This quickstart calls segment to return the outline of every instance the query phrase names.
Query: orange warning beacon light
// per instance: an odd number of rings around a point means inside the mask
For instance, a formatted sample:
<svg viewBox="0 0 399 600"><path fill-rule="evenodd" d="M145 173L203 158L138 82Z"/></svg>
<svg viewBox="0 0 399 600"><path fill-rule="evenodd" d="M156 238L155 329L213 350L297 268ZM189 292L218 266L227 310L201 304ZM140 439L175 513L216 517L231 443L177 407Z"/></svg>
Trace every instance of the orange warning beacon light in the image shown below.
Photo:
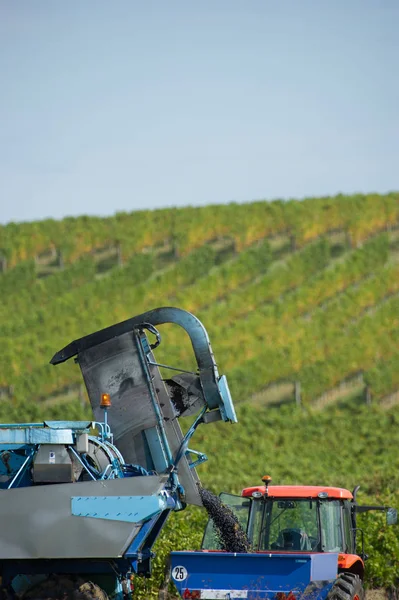
<svg viewBox="0 0 399 600"><path fill-rule="evenodd" d="M110 430L109 430L107 414L109 408L112 406L110 394L108 393L102 393L101 396L100 406L104 411L104 435L105 439L110 438L111 438Z"/></svg>
<svg viewBox="0 0 399 600"><path fill-rule="evenodd" d="M111 401L110 394L106 393L102 393L101 395L100 408L106 409L111 407L112 405Z"/></svg>
<svg viewBox="0 0 399 600"><path fill-rule="evenodd" d="M268 493L268 487L272 480L272 477L269 475L264 475L262 478L262 482L264 482L265 486L265 494L267 497Z"/></svg>

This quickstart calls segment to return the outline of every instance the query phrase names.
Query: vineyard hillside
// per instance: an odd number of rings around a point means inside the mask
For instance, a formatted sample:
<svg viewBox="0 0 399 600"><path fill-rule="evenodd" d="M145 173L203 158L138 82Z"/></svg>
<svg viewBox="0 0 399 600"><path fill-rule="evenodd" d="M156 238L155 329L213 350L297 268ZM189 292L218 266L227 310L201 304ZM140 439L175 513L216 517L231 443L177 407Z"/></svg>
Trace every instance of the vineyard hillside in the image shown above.
<svg viewBox="0 0 399 600"><path fill-rule="evenodd" d="M73 339L158 306L175 305L194 312L207 326L220 367L227 372L236 403L254 397L259 404L293 400L304 405L323 406L346 394L362 390L365 403L395 404L399 391L399 352L397 343L399 322L399 193L382 196L359 196L268 202L136 212L105 218L85 217L6 225L0 228L1 275L0 332L0 416L12 419L58 416L67 400L75 412L85 411L85 394L80 384L80 375L71 363L56 369L47 363L55 351ZM179 331L169 331L168 363L186 362L188 345L182 344Z"/></svg>
<svg viewBox="0 0 399 600"><path fill-rule="evenodd" d="M91 415L78 367L71 361L53 368L48 362L54 353L72 340L159 306L177 306L195 313L207 328L220 371L227 375L240 420L238 426L209 426L195 438L195 445L208 454L210 461L199 468L202 480L213 490L239 492L244 485L255 485L263 474L270 472L276 482L361 486L362 500L399 506L399 311L399 193L305 199L120 213L108 218L81 217L0 226L0 420L6 422L85 418ZM391 529L383 540L382 516L362 521L370 534L368 577L369 585L394 585L399 575L399 535ZM137 598L152 598L162 575L164 559L170 548L198 547L205 517L200 510L190 509L174 517L159 542L154 584L138 584ZM193 366L189 341L182 338L181 329L167 325L160 327L163 341L156 353L157 361L190 370Z"/></svg>

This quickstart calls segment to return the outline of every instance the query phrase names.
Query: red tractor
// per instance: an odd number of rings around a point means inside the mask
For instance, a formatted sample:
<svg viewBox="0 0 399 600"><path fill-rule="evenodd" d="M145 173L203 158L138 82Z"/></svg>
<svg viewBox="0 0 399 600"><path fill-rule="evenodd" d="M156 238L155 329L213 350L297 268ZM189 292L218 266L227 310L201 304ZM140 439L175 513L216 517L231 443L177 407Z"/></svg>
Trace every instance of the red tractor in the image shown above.
<svg viewBox="0 0 399 600"><path fill-rule="evenodd" d="M220 542L220 537L211 519L208 523L200 552L191 553L177 552L172 554L172 576L184 598L267 598L275 600L291 600L312 597L321 600L327 597L332 600L362 600L365 553L364 548L363 532L357 528L356 517L360 513L372 510L386 511L388 525L397 522L397 510L384 506L362 506L357 504L356 497L359 485L351 492L343 488L316 486L272 486L270 477L266 476L261 479L265 485L245 488L240 497L223 493L219 496L223 504L231 508L247 535L251 548L251 552L239 554L225 551ZM186 581L178 580L182 573L187 573Z"/></svg>

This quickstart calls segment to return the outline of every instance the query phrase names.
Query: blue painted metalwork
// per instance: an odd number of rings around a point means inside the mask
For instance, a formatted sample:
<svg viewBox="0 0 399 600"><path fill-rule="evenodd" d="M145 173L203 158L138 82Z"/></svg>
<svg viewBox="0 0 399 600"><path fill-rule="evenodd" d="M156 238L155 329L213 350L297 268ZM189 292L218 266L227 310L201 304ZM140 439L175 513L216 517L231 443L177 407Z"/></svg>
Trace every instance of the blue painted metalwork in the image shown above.
<svg viewBox="0 0 399 600"><path fill-rule="evenodd" d="M159 518L159 514L156 514L150 519L144 522L139 533L135 537L131 544L125 553L123 557L128 558L137 559L138 553L147 539L150 532L156 524Z"/></svg>
<svg viewBox="0 0 399 600"><path fill-rule="evenodd" d="M149 428L144 431L144 434L151 452L151 456L154 466L155 470L159 472L163 472L171 465L167 458L165 454L164 448L160 438L158 428L154 426L153 428Z"/></svg>
<svg viewBox="0 0 399 600"><path fill-rule="evenodd" d="M69 449L79 462L88 474L93 481L97 480L97 478L85 460L80 455L72 446L69 446Z"/></svg>
<svg viewBox="0 0 399 600"><path fill-rule="evenodd" d="M111 464L115 458L115 454L120 458L121 462L124 462L122 457L120 453L116 449L113 445L108 442L101 440L101 437L89 436L89 440L93 442L94 445L98 447L104 452L108 459Z"/></svg>
<svg viewBox="0 0 399 600"><path fill-rule="evenodd" d="M207 410L206 405L201 411L187 432L183 439L180 447L176 455L174 462L174 467L178 467L177 466L183 456L188 450L188 443L195 432L198 426L202 421L204 415ZM204 457L207 455L201 455Z"/></svg>
<svg viewBox="0 0 399 600"><path fill-rule="evenodd" d="M151 549L164 525L169 515L169 511L166 510L149 522L151 524L146 531L146 534L136 542L138 535L135 539L125 555L131 562L131 566L135 573L146 575L151 574L151 559L154 555L151 550Z"/></svg>
<svg viewBox="0 0 399 600"><path fill-rule="evenodd" d="M171 552L172 578L182 598L185 591L204 590L202 597L207 597L205 590L210 590L210 597L222 597L234 600L239 598L256 599L275 599L277 593L282 592L287 595L291 592L298 597L311 585L312 589L312 600L324 600L336 579L338 570L338 554L282 553L278 554L254 553L243 554L222 552Z"/></svg>
<svg viewBox="0 0 399 600"><path fill-rule="evenodd" d="M9 424L0 424L0 430L3 429L19 429L23 427L43 427L45 423L41 422L38 422L40 423L31 423L17 424L13 423Z"/></svg>
<svg viewBox="0 0 399 600"><path fill-rule="evenodd" d="M87 431L93 428L95 422L89 421L44 421L44 426L48 427L52 429L70 429L79 431L84 432L82 431Z"/></svg>
<svg viewBox="0 0 399 600"><path fill-rule="evenodd" d="M102 440L102 441L106 441L108 439L112 437L111 430L110 432L110 427L108 424L108 408L106 407L103 408L104 418L104 436Z"/></svg>
<svg viewBox="0 0 399 600"><path fill-rule="evenodd" d="M73 431L70 429L58 430L60 429L51 429L47 427L24 427L20 426L20 428L14 428L0 429L0 443L15 444L74 444L74 438Z"/></svg>
<svg viewBox="0 0 399 600"><path fill-rule="evenodd" d="M31 448L30 447L30 445L22 444L13 444L11 449L9 443L1 443L0 446L0 452L4 450L10 450L15 451L26 448L27 449Z"/></svg>
<svg viewBox="0 0 399 600"><path fill-rule="evenodd" d="M19 486L26 486L30 485L30 477L26 477L27 474L26 469L27 464L26 461L30 454L31 450L31 446L27 445L19 445L10 447L10 445L4 445L2 444L0 448L0 488L7 489L15 478L17 476ZM19 477L19 473L22 468L21 475Z"/></svg>
<svg viewBox="0 0 399 600"><path fill-rule="evenodd" d="M117 459L113 459L111 464L107 466L102 475L100 479L104 480L108 479L112 479L124 477L124 475L120 464L118 460Z"/></svg>
<svg viewBox="0 0 399 600"><path fill-rule="evenodd" d="M185 453L189 461L189 466L190 468L194 468L203 463L207 461L208 459L207 455L203 453L187 448L187 449ZM190 455L190 454L193 454L199 457L194 461L191 460Z"/></svg>
<svg viewBox="0 0 399 600"><path fill-rule="evenodd" d="M163 450L166 456L167 466L172 466L173 462L173 458L171 452L164 426L163 416L160 410L157 400L156 392L155 392L151 376L149 371L145 353L143 348L142 341L135 337L135 340L137 345L139 357L142 364L144 374L156 417L159 430L159 440L162 444ZM159 448L155 448L158 457L159 459Z"/></svg>
<svg viewBox="0 0 399 600"><path fill-rule="evenodd" d="M99 496L81 497L79 496L71 498L71 511L74 516L81 517L87 517L134 523L147 520L169 508L168 504L168 500L165 494L160 494L151 496Z"/></svg>
<svg viewBox="0 0 399 600"><path fill-rule="evenodd" d="M9 484L8 483L7 489L13 488L14 487L18 487L18 484L29 467L36 453L36 448L33 448L26 458L24 462Z"/></svg>
<svg viewBox="0 0 399 600"><path fill-rule="evenodd" d="M113 443L113 436L110 427L107 423L100 422L94 421L94 425L99 431L99 437L101 441L105 443L105 442L109 441L109 442Z"/></svg>
<svg viewBox="0 0 399 600"><path fill-rule="evenodd" d="M225 375L222 375L220 378L218 383L221 396L223 399L223 403L220 407L221 414L224 421L230 421L237 424L237 418L232 399L228 385L227 380Z"/></svg>
<svg viewBox="0 0 399 600"><path fill-rule="evenodd" d="M107 446L120 462L120 464L123 464L124 462L123 456L115 445L109 441L105 441L104 443L106 447Z"/></svg>

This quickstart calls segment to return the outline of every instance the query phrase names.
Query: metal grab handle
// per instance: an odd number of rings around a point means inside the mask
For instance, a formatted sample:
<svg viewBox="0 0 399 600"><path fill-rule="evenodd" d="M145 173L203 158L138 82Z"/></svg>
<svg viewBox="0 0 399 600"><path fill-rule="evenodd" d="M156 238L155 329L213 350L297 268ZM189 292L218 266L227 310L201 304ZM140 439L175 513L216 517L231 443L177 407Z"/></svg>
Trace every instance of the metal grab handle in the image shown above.
<svg viewBox="0 0 399 600"><path fill-rule="evenodd" d="M146 329L151 333L156 336L156 343L152 344L149 345L152 350L156 348L160 345L161 341L161 335L160 333L152 324L148 323L142 323L140 328Z"/></svg>

